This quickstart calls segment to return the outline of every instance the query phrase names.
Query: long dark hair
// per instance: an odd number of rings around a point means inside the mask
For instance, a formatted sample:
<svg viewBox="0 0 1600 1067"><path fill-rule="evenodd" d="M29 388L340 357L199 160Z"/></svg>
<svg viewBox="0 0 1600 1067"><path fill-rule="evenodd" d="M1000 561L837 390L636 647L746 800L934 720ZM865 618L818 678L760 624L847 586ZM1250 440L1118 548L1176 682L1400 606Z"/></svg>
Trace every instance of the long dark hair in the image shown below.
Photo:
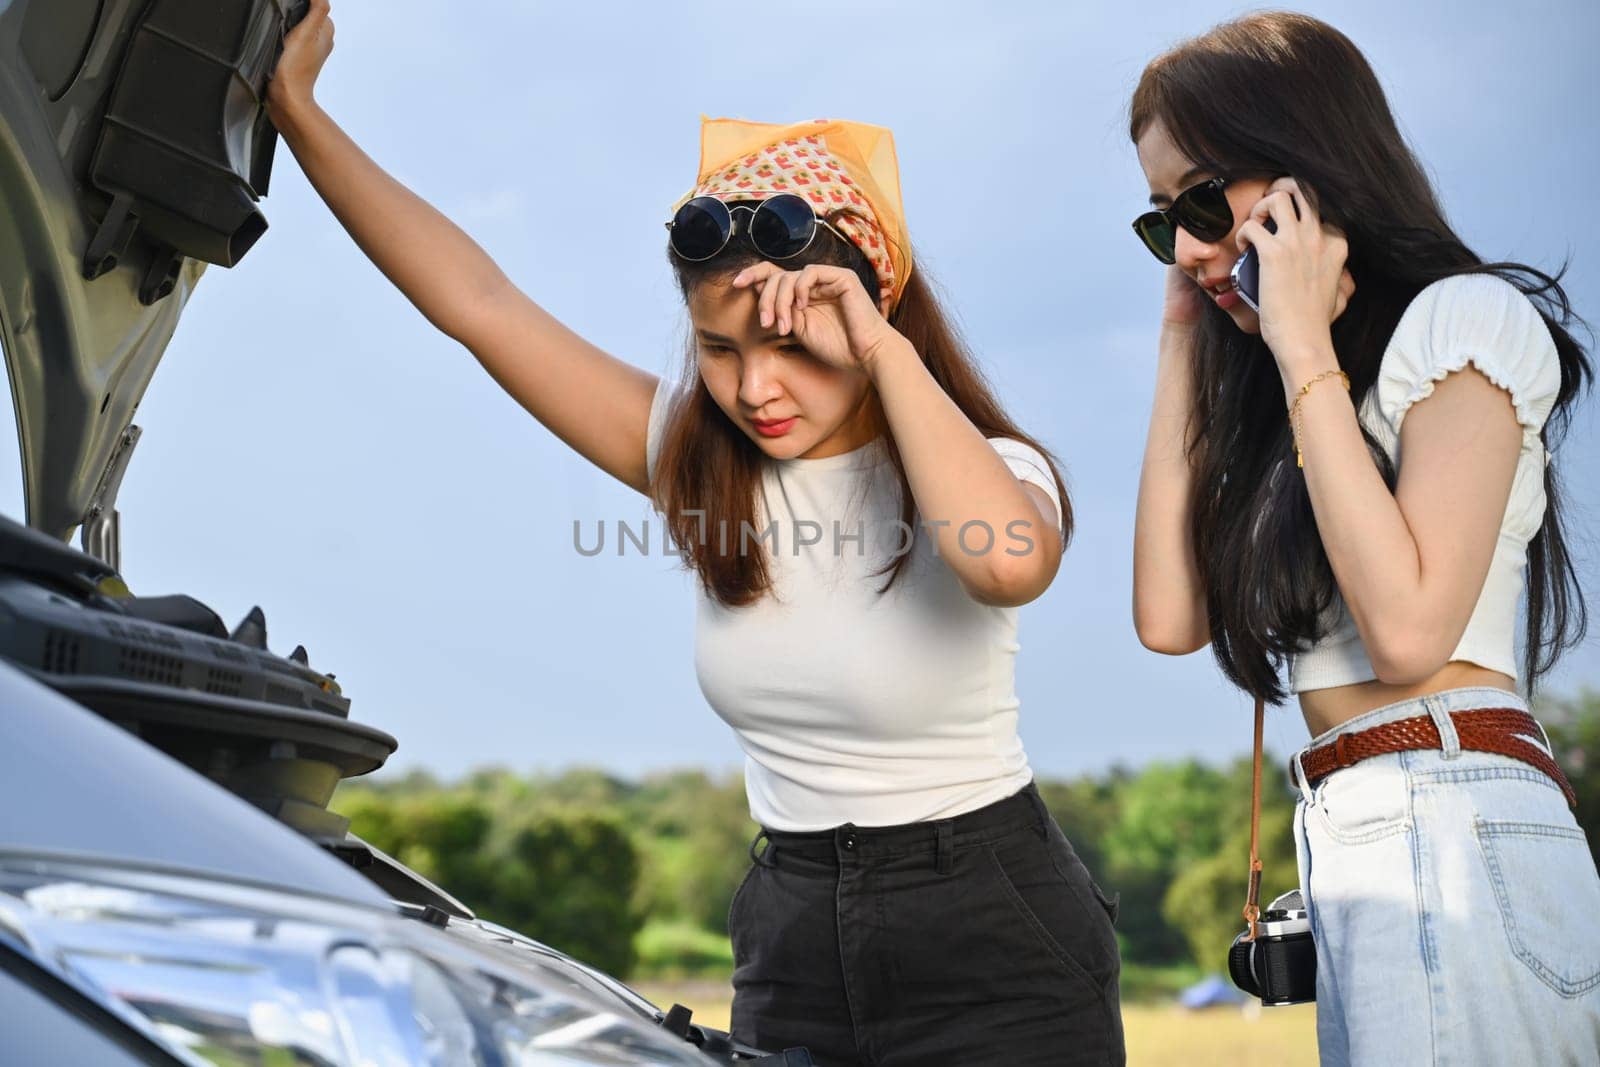
<svg viewBox="0 0 1600 1067"><path fill-rule="evenodd" d="M746 606L771 589L772 577L764 544L752 552L742 551L743 522L754 528L761 477L767 457L718 407L698 373L696 345L691 335L681 380L663 433L652 492L654 501L686 562L697 571L706 593L727 606ZM936 382L985 437L1003 436L1025 442L1045 455L1058 489L1067 539L1074 528L1070 500L1052 454L1010 420L938 301L923 269L910 276L888 322L912 344ZM743 227L713 259L692 263L667 252L685 299L700 284L729 277L762 258ZM790 270L816 263L852 269L870 295L879 293L880 283L863 252L824 228L805 252L781 264ZM919 536L914 499L893 434L885 433L886 447L899 480L902 522ZM912 554L901 552L879 572L888 575L879 592L891 587ZM719 536L707 531L729 530L725 551Z"/></svg>
<svg viewBox="0 0 1600 1067"><path fill-rule="evenodd" d="M1443 278L1470 273L1497 274L1533 299L1555 342L1561 369L1561 389L1542 436L1548 448L1564 433L1572 400L1592 379L1591 362L1567 328L1577 322L1558 278L1524 264L1481 261L1450 227L1424 171L1403 138L1371 66L1348 38L1323 22L1300 14L1268 12L1230 21L1157 57L1145 68L1131 101L1130 136L1135 142L1158 119L1185 156L1218 177L1295 176L1324 217L1346 233L1355 292L1331 333L1357 409L1374 385L1387 343L1407 305L1424 287ZM1243 333L1209 300L1194 346L1194 404L1186 443L1195 478L1191 533L1206 593L1214 653L1226 676L1246 690L1276 702L1285 698L1278 671L1285 658L1318 637L1337 590L1304 483L1289 461L1295 455L1274 360L1260 337ZM1525 675L1530 692L1564 649L1582 640L1588 617L1563 535L1557 479L1553 464L1544 474L1548 504L1541 528L1528 546ZM1370 433L1367 444L1392 490L1396 472Z"/></svg>

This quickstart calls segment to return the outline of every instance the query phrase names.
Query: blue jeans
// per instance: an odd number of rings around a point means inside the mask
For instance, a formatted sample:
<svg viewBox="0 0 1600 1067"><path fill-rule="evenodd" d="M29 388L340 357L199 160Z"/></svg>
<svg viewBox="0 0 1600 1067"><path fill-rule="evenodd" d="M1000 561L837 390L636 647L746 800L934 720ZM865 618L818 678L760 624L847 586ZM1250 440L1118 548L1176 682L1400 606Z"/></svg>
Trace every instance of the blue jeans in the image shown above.
<svg viewBox="0 0 1600 1067"><path fill-rule="evenodd" d="M1600 1064L1600 880L1585 837L1557 784L1540 771L1508 756L1461 750L1448 713L1488 707L1528 707L1519 696L1494 688L1462 688L1377 708L1315 739L1312 744L1394 720L1429 714L1440 728L1443 749L1379 755L1333 773L1309 790L1299 774L1295 829L1300 882L1308 907L1317 953L1317 1030L1322 1065L1519 1064Z"/></svg>

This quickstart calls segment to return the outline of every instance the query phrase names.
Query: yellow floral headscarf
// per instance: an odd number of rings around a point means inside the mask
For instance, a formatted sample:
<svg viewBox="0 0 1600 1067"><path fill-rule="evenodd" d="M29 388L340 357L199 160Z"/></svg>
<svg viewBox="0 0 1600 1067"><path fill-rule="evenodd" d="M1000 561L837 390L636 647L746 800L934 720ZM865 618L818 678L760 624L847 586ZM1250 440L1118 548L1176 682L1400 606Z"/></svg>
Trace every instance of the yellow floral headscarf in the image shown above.
<svg viewBox="0 0 1600 1067"><path fill-rule="evenodd" d="M700 164L696 186L673 206L674 211L693 196L708 195L725 200L757 200L786 191L807 197L817 215L826 219L863 251L880 281L880 299L888 297L890 311L898 304L912 269L909 241L905 226L893 136L887 128L840 120L823 119L786 125L702 117Z"/></svg>

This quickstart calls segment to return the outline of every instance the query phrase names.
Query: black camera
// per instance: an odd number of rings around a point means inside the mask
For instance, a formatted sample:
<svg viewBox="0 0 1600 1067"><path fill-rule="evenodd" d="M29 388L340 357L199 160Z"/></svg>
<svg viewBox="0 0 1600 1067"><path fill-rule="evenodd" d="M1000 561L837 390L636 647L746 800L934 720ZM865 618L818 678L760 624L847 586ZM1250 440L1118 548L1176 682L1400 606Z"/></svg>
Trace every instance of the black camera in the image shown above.
<svg viewBox="0 0 1600 1067"><path fill-rule="evenodd" d="M1294 890L1275 899L1260 916L1256 940L1248 940L1248 931L1238 936L1231 947L1228 960L1230 975L1236 986L1270 1006L1287 1005L1315 1001L1316 964L1315 945L1300 890Z"/></svg>

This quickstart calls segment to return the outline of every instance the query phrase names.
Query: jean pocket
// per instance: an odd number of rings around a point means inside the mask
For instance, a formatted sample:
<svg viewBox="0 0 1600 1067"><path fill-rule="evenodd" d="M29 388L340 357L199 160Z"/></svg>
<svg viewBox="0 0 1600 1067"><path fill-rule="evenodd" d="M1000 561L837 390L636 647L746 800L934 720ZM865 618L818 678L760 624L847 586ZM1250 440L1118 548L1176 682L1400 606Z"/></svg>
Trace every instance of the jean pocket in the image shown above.
<svg viewBox="0 0 1600 1067"><path fill-rule="evenodd" d="M1584 832L1578 828L1526 822L1479 820L1475 820L1475 831L1499 907L1503 927L1513 953L1552 990L1565 997L1574 998L1600 986L1600 879Z"/></svg>
<svg viewBox="0 0 1600 1067"><path fill-rule="evenodd" d="M999 883L1014 909L1031 930L1035 939L1067 968L1099 989L1112 980L1119 970L1118 950L1111 924L1117 905L1105 898L1085 872L1078 882L1061 870L1047 843L1030 830L985 848ZM1074 857L1074 866L1083 868Z"/></svg>
<svg viewBox="0 0 1600 1067"><path fill-rule="evenodd" d="M1384 839L1412 829L1409 776L1399 760L1379 757L1332 773L1317 786L1313 793L1317 821L1332 839L1342 844L1360 844Z"/></svg>

